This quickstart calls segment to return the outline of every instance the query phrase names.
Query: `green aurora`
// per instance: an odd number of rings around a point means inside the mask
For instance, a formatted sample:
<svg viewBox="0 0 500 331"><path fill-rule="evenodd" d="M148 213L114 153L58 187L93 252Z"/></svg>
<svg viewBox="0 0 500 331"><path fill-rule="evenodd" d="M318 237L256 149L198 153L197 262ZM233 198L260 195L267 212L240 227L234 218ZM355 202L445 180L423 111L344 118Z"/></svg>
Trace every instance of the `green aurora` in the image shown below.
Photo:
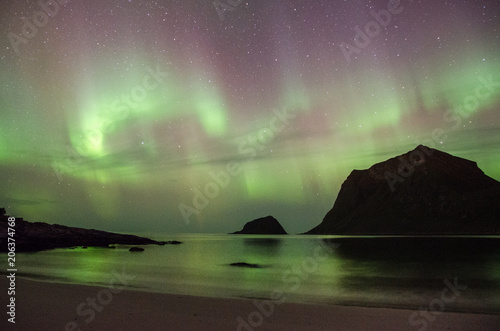
<svg viewBox="0 0 500 331"><path fill-rule="evenodd" d="M36 221L127 232L231 232L245 222L271 213L291 233L303 232L318 224L333 204L341 184L353 169L363 169L414 148L420 143L472 160L488 175L500 181L500 77L499 6L493 1L481 1L487 9L471 4L446 5L428 1L404 4L405 10L393 19L398 28L388 28L348 64L337 45L353 38L355 25L363 26L371 18L363 6L334 4L324 1L307 5L295 0L289 5L246 3L220 21L211 3L201 5L193 3L145 4L117 0L105 4L74 1L61 9L40 32L14 52L7 36L0 40L0 113L0 206L5 206L9 214ZM20 11L32 12L35 2L1 4L2 31L21 31ZM197 201L202 208L195 208L197 192L213 196ZM386 2L376 1L372 8L377 11ZM296 15L309 18L308 25ZM321 10L337 19L318 14ZM425 15L426 25L419 23Z"/></svg>

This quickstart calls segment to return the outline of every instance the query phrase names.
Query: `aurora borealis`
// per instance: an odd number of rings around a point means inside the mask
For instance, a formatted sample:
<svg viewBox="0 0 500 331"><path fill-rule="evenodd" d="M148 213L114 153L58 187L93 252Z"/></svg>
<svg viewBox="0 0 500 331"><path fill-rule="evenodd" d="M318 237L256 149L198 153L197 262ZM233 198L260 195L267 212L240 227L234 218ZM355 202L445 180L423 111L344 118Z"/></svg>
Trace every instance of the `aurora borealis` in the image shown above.
<svg viewBox="0 0 500 331"><path fill-rule="evenodd" d="M4 206L9 214L29 220L123 232L233 232L250 220L272 214L289 233L305 232L318 224L333 204L341 184L353 169L362 169L412 149L420 143L472 160L488 175L500 181L500 4L496 1L298 1L111 0L31 1L3 1L0 5L0 207Z"/></svg>

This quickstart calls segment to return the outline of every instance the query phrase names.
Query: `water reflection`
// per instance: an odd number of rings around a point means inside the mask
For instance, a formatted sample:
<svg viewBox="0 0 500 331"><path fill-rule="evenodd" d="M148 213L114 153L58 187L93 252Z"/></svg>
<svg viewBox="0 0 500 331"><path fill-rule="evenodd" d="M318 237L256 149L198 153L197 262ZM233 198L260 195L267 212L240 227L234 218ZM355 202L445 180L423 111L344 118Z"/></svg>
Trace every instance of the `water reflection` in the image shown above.
<svg viewBox="0 0 500 331"><path fill-rule="evenodd" d="M270 247L275 247L280 245L281 243L281 239L273 238L245 238L244 240L244 244L249 246Z"/></svg>
<svg viewBox="0 0 500 331"><path fill-rule="evenodd" d="M500 254L500 238L488 237L366 237L356 238L350 237L348 238L337 238L333 241L339 244L338 250L341 255L347 258L365 259L374 260L387 260L392 262L401 261L429 261L470 260L474 261L483 260L489 260L491 256Z"/></svg>
<svg viewBox="0 0 500 331"><path fill-rule="evenodd" d="M355 238L327 236L229 236L187 235L179 239L185 245L147 246L145 251L138 255L128 253L128 247L118 247L114 249L60 250L46 251L35 254L19 253L19 259L26 273L85 283L105 283L115 269L137 277L129 283L134 286L162 292L209 296L252 296L270 299L274 290L281 290L289 301L298 301L395 307L427 307L432 300L442 292L445 278L468 288L453 304L448 305L445 309L500 312L500 239L450 238ZM258 264L264 268L236 268L228 265L239 262Z"/></svg>
<svg viewBox="0 0 500 331"><path fill-rule="evenodd" d="M500 262L500 238L458 237L376 237L350 238L335 238L334 242L340 244L336 250L342 272L338 274L338 288L331 288L334 297L341 298L337 290L341 289L350 293L344 303L355 302L356 298L368 305L383 304L396 307L411 307L428 304L443 290L445 280L465 286L467 290L460 299L446 307L447 310L473 310L479 307L489 310L500 308L500 301L493 299L492 289L498 288L500 279L497 266ZM490 303L484 303L485 296L490 298Z"/></svg>

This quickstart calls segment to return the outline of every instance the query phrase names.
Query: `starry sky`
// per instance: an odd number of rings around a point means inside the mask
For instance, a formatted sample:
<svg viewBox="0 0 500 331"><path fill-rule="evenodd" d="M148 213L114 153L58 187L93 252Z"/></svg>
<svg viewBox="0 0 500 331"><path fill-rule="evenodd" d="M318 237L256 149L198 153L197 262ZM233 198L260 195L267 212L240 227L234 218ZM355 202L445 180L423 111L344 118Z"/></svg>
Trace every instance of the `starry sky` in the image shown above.
<svg viewBox="0 0 500 331"><path fill-rule="evenodd" d="M15 0L0 3L0 204L9 214L30 220L122 232L145 233L233 232L240 229L246 221L268 215L274 215L289 233L305 232L319 223L332 206L343 182L353 169L364 169L423 144L475 161L486 174L500 181L500 4L495 0L441 1L430 0L414 1L249 0L169 0L161 1L117 0L27 1Z"/></svg>

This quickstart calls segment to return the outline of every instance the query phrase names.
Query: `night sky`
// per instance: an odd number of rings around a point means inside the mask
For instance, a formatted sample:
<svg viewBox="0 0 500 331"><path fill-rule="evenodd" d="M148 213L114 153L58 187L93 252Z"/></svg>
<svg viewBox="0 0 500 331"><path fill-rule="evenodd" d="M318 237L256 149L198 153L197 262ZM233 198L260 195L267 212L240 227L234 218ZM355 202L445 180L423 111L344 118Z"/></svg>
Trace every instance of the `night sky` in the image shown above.
<svg viewBox="0 0 500 331"><path fill-rule="evenodd" d="M318 224L333 204L342 183L353 169L362 169L415 148L420 143L475 161L486 174L500 181L500 5L498 1L361 1L187 0L150 1L128 0L94 0L52 1L4 1L0 2L0 207L4 206L9 214L30 220L115 231L143 233L230 232L238 230L249 220L268 215L275 216L289 233L305 232Z"/></svg>

